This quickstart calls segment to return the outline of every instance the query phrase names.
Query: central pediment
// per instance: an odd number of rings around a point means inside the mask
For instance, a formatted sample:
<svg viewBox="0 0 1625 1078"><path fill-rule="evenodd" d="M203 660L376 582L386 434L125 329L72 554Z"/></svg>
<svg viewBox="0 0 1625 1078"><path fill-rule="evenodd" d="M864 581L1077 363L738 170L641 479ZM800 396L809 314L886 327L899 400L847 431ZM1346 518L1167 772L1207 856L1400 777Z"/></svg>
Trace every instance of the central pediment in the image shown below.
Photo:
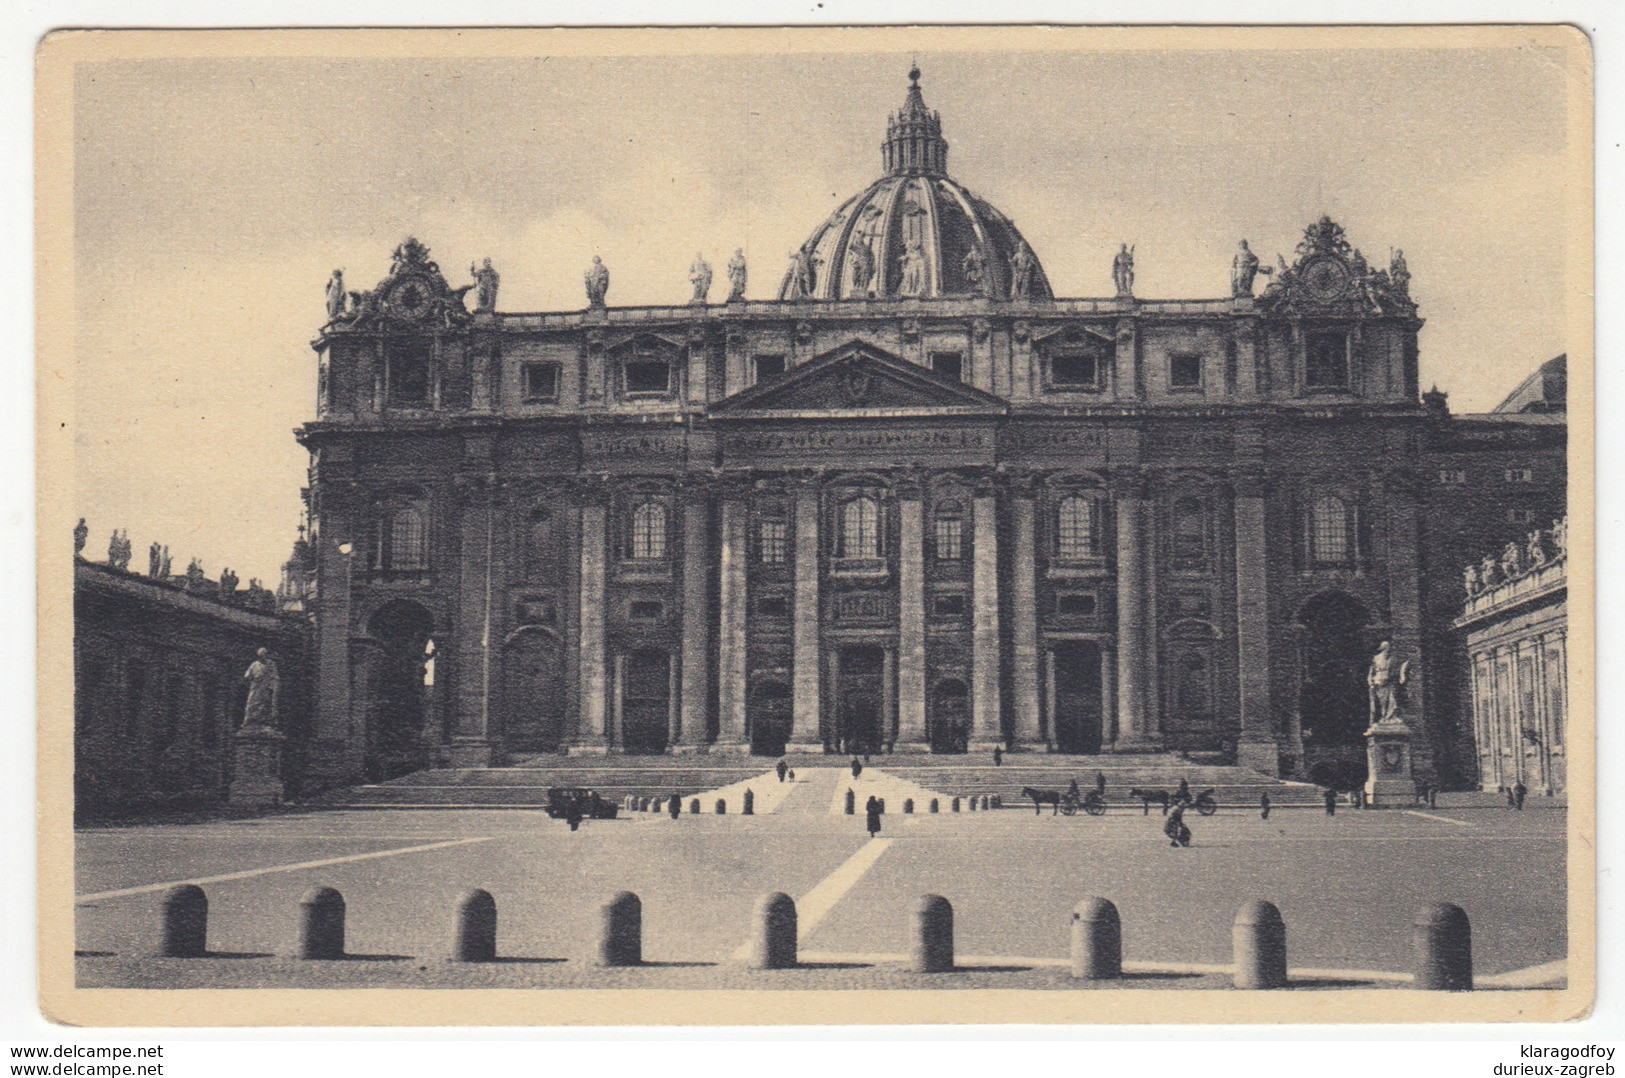
<svg viewBox="0 0 1625 1078"><path fill-rule="evenodd" d="M854 340L763 384L746 389L711 406L710 414L719 418L806 415L882 416L890 414L1003 415L1007 404L1000 398L902 359L861 340Z"/></svg>

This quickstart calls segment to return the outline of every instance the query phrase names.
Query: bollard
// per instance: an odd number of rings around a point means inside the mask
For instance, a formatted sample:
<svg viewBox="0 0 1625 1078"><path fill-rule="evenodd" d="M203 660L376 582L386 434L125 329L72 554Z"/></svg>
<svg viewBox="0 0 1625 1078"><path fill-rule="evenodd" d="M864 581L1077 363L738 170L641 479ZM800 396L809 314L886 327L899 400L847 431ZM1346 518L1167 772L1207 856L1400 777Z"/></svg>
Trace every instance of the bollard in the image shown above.
<svg viewBox="0 0 1625 1078"><path fill-rule="evenodd" d="M794 968L797 964L798 919L794 900L784 893L774 892L761 897L754 910L751 967L758 969L781 969Z"/></svg>
<svg viewBox="0 0 1625 1078"><path fill-rule="evenodd" d="M493 896L483 889L470 889L460 897L456 907L451 959L458 962L493 962L496 957L497 910Z"/></svg>
<svg viewBox="0 0 1625 1078"><path fill-rule="evenodd" d="M1260 900L1243 907L1238 913L1233 926L1234 986L1243 989L1269 989L1283 987L1287 985L1286 942L1286 929L1279 910L1272 903Z"/></svg>
<svg viewBox="0 0 1625 1078"><path fill-rule="evenodd" d="M1002 799L1001 795L993 795L992 800L992 809L1002 809Z"/></svg>
<svg viewBox="0 0 1625 1078"><path fill-rule="evenodd" d="M339 891L326 887L318 887L306 893L301 900L300 907L299 945L298 957L302 959L339 959L344 957L346 904Z"/></svg>
<svg viewBox="0 0 1625 1078"><path fill-rule="evenodd" d="M927 894L921 898L916 908L912 957L912 969L917 972L946 972L954 969L953 912L950 902L941 895Z"/></svg>
<svg viewBox="0 0 1625 1078"><path fill-rule="evenodd" d="M624 891L618 893L601 907L601 925L596 964L605 967L637 966L642 964L641 930L641 901L635 893Z"/></svg>
<svg viewBox="0 0 1625 1078"><path fill-rule="evenodd" d="M1473 989L1471 930L1468 916L1460 907L1446 902L1421 907L1414 919L1414 949L1416 965L1413 986L1418 989L1441 991L1469 991Z"/></svg>
<svg viewBox="0 0 1625 1078"><path fill-rule="evenodd" d="M170 887L165 893L161 906L160 940L157 955L161 957L203 957L207 955L206 940L208 901L202 888L192 883Z"/></svg>
<svg viewBox="0 0 1625 1078"><path fill-rule="evenodd" d="M978 808L978 798L975 796L971 796L967 798L967 805L968 811L975 812Z"/></svg>
<svg viewBox="0 0 1625 1078"><path fill-rule="evenodd" d="M1076 979L1102 980L1119 978L1122 974L1122 947L1120 914L1114 904L1107 899L1091 896L1079 903L1073 911L1071 931L1071 976Z"/></svg>
<svg viewBox="0 0 1625 1078"><path fill-rule="evenodd" d="M852 816L855 812L855 792L849 788L846 792L844 804L844 813Z"/></svg>
<svg viewBox="0 0 1625 1078"><path fill-rule="evenodd" d="M902 810L904 814L913 814L914 810L914 801L911 799L905 799Z"/></svg>
<svg viewBox="0 0 1625 1078"><path fill-rule="evenodd" d="M720 815L726 814L727 810L726 800L722 798L718 798L715 803L714 810L715 814Z"/></svg>
<svg viewBox="0 0 1625 1078"><path fill-rule="evenodd" d="M752 790L748 788L744 791L742 807L741 811L743 815L754 815L754 795Z"/></svg>
<svg viewBox="0 0 1625 1078"><path fill-rule="evenodd" d="M987 795L983 795L981 799L981 809L985 811L990 809L992 806L991 797Z"/></svg>
<svg viewBox="0 0 1625 1078"><path fill-rule="evenodd" d="M690 814L696 815L701 813L701 803L698 797L690 800Z"/></svg>
<svg viewBox="0 0 1625 1078"><path fill-rule="evenodd" d="M957 813L961 811L961 798L956 797L951 800L951 811Z"/></svg>
<svg viewBox="0 0 1625 1078"><path fill-rule="evenodd" d="M939 813L940 809L939 800L934 798L929 801L929 813L935 814Z"/></svg>

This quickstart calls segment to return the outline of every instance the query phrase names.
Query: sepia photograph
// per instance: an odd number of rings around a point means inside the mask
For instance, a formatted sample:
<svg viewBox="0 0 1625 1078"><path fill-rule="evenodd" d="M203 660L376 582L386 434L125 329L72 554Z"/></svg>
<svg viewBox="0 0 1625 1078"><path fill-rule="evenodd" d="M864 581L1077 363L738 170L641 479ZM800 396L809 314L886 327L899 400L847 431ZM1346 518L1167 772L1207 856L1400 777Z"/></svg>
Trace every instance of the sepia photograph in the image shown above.
<svg viewBox="0 0 1625 1078"><path fill-rule="evenodd" d="M1572 27L861 28L392 31L59 31L38 51L40 1006L55 1021L97 1025L591 1025L1563 1021L1587 1014L1596 993L1591 43Z"/></svg>

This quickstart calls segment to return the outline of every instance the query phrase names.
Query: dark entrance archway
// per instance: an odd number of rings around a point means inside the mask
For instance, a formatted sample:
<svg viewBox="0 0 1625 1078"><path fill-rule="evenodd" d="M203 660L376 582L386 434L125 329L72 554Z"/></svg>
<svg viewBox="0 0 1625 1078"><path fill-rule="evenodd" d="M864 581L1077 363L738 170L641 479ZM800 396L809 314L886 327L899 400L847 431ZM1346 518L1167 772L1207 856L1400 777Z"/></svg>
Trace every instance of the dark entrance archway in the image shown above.
<svg viewBox="0 0 1625 1078"><path fill-rule="evenodd" d="M967 751L969 724L968 687L962 679L950 678L938 682L932 694L929 721L929 740L933 752L961 754Z"/></svg>
<svg viewBox="0 0 1625 1078"><path fill-rule="evenodd" d="M1348 788L1363 782L1366 774L1364 733L1369 724L1366 678L1367 653L1370 649L1369 614L1363 604L1341 592L1327 592L1312 599L1300 609L1298 619L1303 628L1303 663L1299 695L1299 705L1306 760L1311 777L1323 784Z"/></svg>
<svg viewBox="0 0 1625 1078"><path fill-rule="evenodd" d="M1102 748L1101 652L1093 641L1058 641L1051 649L1054 693L1051 713L1055 750L1063 753L1098 754Z"/></svg>
<svg viewBox="0 0 1625 1078"><path fill-rule="evenodd" d="M884 740L884 650L877 646L859 646L842 649L839 655L839 677L837 733L841 752L879 752Z"/></svg>
<svg viewBox="0 0 1625 1078"><path fill-rule="evenodd" d="M749 708L751 753L757 755L778 757L783 755L791 732L792 715L790 690L783 682L769 681L755 685L750 697Z"/></svg>
<svg viewBox="0 0 1625 1078"><path fill-rule="evenodd" d="M516 632L505 644L502 663L502 731L505 748L518 751L549 752L559 749L563 736L564 670L562 648L557 636L547 629L527 628Z"/></svg>
<svg viewBox="0 0 1625 1078"><path fill-rule="evenodd" d="M637 650L626 655L623 671L622 702L622 744L625 752L631 754L661 754L667 750L671 702L670 659L665 652L650 650Z"/></svg>
<svg viewBox="0 0 1625 1078"><path fill-rule="evenodd" d="M424 739L426 719L431 705L428 663L432 655L433 619L429 611L413 601L395 600L375 611L368 624L368 632L375 646L369 660L374 664L371 677L365 680L367 696L363 712L368 716L366 772L374 781L396 777L427 766L428 754Z"/></svg>

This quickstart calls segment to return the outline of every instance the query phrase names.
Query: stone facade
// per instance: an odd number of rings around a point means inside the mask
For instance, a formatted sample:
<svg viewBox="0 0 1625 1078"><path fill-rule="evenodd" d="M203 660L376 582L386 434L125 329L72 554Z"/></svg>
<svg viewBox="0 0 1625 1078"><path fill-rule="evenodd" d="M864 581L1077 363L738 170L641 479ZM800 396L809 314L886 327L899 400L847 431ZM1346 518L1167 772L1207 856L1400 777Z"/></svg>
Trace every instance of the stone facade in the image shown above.
<svg viewBox="0 0 1625 1078"><path fill-rule="evenodd" d="M1082 753L1175 750L1233 758L1269 773L1358 765L1364 754L1365 662L1381 638L1417 663L1409 695L1422 723L1417 765L1444 771L1460 740L1453 702L1433 697L1430 644L1457 612L1437 616L1430 567L1457 564L1484 540L1448 531L1456 486L1432 481L1458 459L1516 458L1540 470L1540 489L1560 501L1564 429L1548 415L1479 422L1418 401L1418 318L1403 262L1377 270L1323 217L1255 298L1249 270L1223 299L1151 300L1128 295L1052 299L1041 265L1008 220L946 178L947 144L915 87L889 129L883 178L814 231L774 300L641 308L607 306L608 273L590 272L586 309L532 314L496 310L495 282L472 315L421 244L408 240L378 287L332 304L319 341L318 415L298 435L309 451L316 652L311 765L329 783L438 763L479 764L520 752L953 751L990 747Z"/></svg>
<svg viewBox="0 0 1625 1078"><path fill-rule="evenodd" d="M75 559L75 813L82 819L112 817L153 809L206 807L224 801L234 773L234 735L244 718L244 673L260 647L270 649L280 670L279 722L294 749L284 761L284 779L295 788L302 772L310 680L305 667L308 628L302 619L282 617L245 593L226 599L217 582L189 586L185 578L160 579Z"/></svg>
<svg viewBox="0 0 1625 1078"><path fill-rule="evenodd" d="M1568 707L1566 602L1568 562L1566 519L1558 519L1551 528L1531 532L1522 543L1513 542L1466 570L1467 602L1454 627L1463 635L1470 666L1473 743L1477 785L1485 791L1506 790L1520 782L1535 793L1555 794L1567 792Z"/></svg>

